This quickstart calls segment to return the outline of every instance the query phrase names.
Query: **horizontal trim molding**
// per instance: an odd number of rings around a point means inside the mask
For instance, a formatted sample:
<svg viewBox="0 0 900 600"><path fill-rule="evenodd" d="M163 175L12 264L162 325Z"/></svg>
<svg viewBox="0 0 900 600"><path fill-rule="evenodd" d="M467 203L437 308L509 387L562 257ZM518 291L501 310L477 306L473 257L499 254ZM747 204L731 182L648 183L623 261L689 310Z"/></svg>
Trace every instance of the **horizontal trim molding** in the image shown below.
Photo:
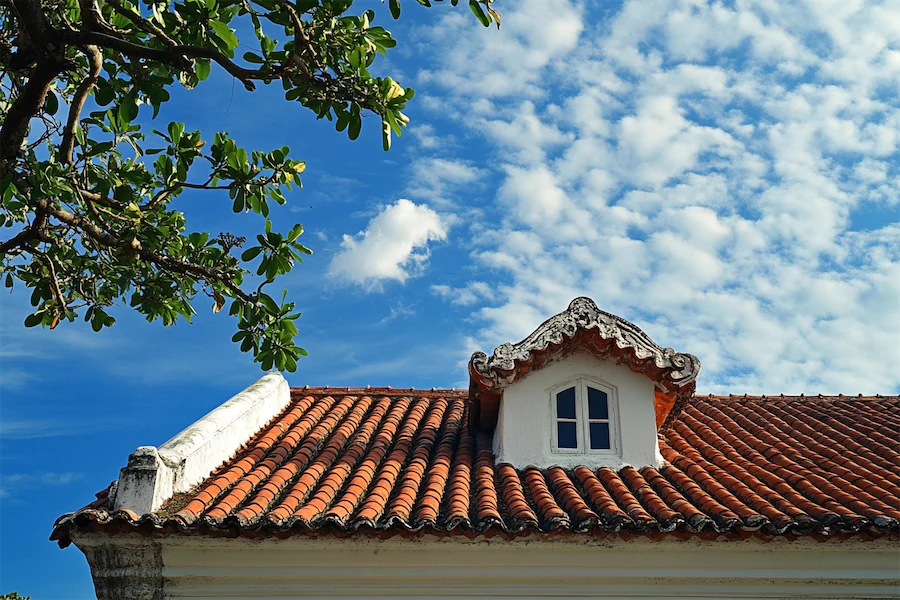
<svg viewBox="0 0 900 600"><path fill-rule="evenodd" d="M158 598L373 597L441 598L504 597L624 597L669 598L676 596L711 598L895 598L900 579L896 566L899 546L896 540L803 542L722 541L718 542L618 540L591 541L553 540L455 540L440 538L374 540L292 538L284 540L252 540L171 536L153 539L161 547L163 592ZM146 552L147 538L129 534L114 538L92 534L74 540L82 549L115 545L118 553ZM109 586L111 578L92 564L95 578L102 576Z"/></svg>

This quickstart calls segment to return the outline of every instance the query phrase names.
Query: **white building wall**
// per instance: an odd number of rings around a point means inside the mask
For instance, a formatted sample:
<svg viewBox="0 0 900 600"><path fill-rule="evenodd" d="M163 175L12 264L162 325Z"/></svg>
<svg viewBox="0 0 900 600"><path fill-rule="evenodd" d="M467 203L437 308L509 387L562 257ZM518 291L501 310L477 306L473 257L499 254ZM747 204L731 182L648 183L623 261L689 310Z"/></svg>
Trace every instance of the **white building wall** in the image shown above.
<svg viewBox="0 0 900 600"><path fill-rule="evenodd" d="M897 541L742 540L738 541L584 539L535 536L516 540L425 536L413 539L333 538L327 537L253 540L188 536L144 537L132 534L112 537L92 534L74 540L88 555L100 600L162 600L180 598L371 598L376 597L435 598L740 598L896 598L900 575L897 568Z"/></svg>
<svg viewBox="0 0 900 600"><path fill-rule="evenodd" d="M544 468L552 466L573 467L583 465L595 468L609 467L617 470L627 465L637 467L662 465L663 460L659 452L654 404L654 383L646 376L634 373L628 367L581 353L558 360L528 375L504 390L493 442L493 450L498 463L505 462L520 468L531 466ZM551 432L554 426L550 391L561 383L577 377L592 377L614 388L618 399L618 415L619 449L618 455L552 453Z"/></svg>

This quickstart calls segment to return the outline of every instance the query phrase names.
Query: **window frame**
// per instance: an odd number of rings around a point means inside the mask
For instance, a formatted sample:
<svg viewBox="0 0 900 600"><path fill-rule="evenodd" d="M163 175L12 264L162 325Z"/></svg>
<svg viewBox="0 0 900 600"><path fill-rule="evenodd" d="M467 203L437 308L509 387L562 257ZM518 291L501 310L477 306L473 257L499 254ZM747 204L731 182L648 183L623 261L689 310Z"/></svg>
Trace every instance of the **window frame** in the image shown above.
<svg viewBox="0 0 900 600"><path fill-rule="evenodd" d="M551 454L561 454L600 455L615 456L619 455L620 449L618 398L616 387L591 377L582 375L568 380L549 389L549 413L551 426L550 447ZM571 387L575 387L576 431L576 448L559 448L558 443L558 421L571 422L571 419L558 419L557 414L557 394ZM608 420L596 419L589 419L588 400L588 386L607 394ZM609 422L610 449L590 449L590 424L592 422Z"/></svg>

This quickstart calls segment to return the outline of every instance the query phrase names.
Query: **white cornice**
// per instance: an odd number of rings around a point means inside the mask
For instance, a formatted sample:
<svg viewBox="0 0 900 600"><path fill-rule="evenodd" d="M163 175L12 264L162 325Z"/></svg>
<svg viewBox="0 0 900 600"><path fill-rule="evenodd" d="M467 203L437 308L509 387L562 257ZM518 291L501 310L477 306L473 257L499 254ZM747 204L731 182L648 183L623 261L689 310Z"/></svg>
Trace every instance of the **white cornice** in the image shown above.
<svg viewBox="0 0 900 600"><path fill-rule="evenodd" d="M124 555L155 556L146 547L149 538L133 535L114 536L88 535L75 537L75 543L87 553L95 580L121 595L101 595L101 599L146 597L151 598L211 597L225 598L374 597L485 597L800 598L893 598L900 580L896 567L897 542L886 541L705 541L593 539L581 540L554 538L516 540L437 538L375 540L295 537L283 540L261 540L176 536L153 537L163 563L138 581L117 566L135 563ZM117 559L97 561L107 555Z"/></svg>

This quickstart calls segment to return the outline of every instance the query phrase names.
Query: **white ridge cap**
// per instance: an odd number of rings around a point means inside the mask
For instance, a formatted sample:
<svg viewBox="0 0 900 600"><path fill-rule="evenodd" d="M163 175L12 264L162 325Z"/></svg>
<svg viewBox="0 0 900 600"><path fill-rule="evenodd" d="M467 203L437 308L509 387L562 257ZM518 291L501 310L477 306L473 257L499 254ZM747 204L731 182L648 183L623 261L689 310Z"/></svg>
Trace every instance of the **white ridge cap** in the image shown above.
<svg viewBox="0 0 900 600"><path fill-rule="evenodd" d="M289 384L280 373L269 373L173 437L158 448L151 446L140 446L129 457L128 465L121 470L112 504L114 509L128 509L139 515L155 512L174 494L187 491L207 477L214 469L233 456L237 449L287 407L291 400Z"/></svg>

